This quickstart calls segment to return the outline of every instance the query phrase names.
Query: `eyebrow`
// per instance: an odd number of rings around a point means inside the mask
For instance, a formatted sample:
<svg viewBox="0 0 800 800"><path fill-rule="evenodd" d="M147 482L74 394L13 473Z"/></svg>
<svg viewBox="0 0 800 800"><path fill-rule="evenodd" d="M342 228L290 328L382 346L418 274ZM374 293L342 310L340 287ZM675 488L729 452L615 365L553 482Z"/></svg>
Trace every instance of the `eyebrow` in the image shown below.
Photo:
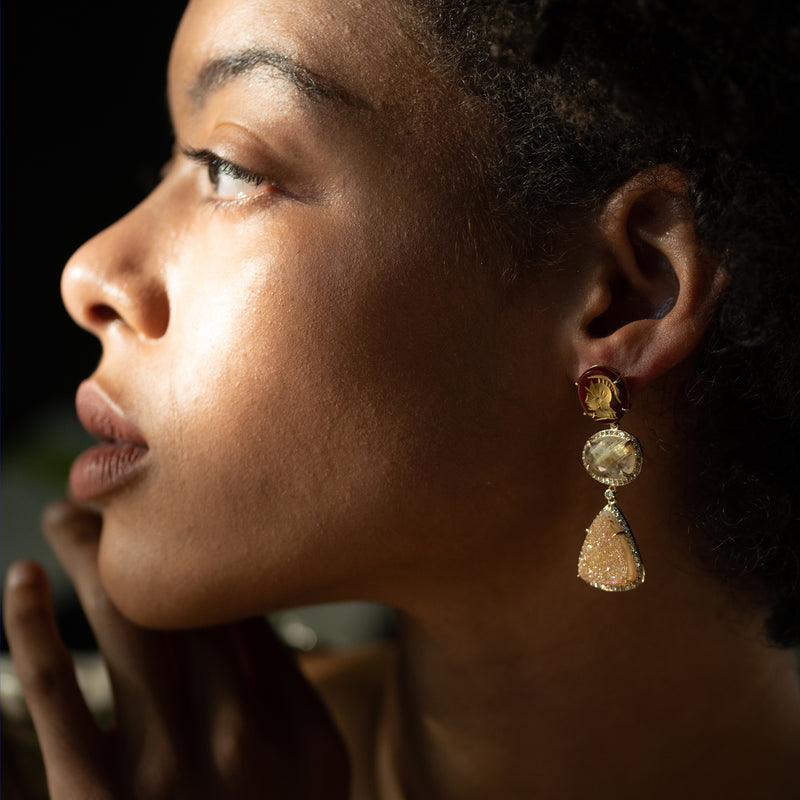
<svg viewBox="0 0 800 800"><path fill-rule="evenodd" d="M332 100L358 108L367 108L366 102L355 96L336 83L323 78L288 55L272 50L257 48L251 48L235 53L210 60L203 65L194 84L188 92L195 108L201 108L210 94L237 78L265 67L272 68L285 78L303 94L314 99Z"/></svg>

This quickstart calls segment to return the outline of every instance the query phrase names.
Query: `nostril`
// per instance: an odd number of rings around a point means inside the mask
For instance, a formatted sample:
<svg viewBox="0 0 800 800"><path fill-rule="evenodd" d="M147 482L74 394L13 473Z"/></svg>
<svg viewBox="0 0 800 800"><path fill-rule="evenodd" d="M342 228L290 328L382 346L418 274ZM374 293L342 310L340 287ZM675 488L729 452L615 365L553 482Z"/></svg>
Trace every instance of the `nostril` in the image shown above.
<svg viewBox="0 0 800 800"><path fill-rule="evenodd" d="M113 321L120 318L120 316L111 306L104 304L95 304L87 311L91 322L96 323L104 323Z"/></svg>

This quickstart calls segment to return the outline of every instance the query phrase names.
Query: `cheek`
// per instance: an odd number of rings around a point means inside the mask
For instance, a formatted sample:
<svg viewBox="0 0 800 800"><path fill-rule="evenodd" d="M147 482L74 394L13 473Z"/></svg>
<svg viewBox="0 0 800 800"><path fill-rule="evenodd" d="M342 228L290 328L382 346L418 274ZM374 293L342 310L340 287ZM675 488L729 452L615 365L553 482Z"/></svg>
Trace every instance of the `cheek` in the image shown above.
<svg viewBox="0 0 800 800"><path fill-rule="evenodd" d="M329 599L325 595L389 566L449 546L440 526L453 494L474 492L473 482L491 469L491 459L474 440L476 408L485 410L491 338L488 325L496 313L487 287L464 276L451 283L438 262L388 247L361 231L352 238L362 244L355 250L348 235L316 225L315 238L283 239L280 249L262 241L238 254L236 274L229 274L230 254L215 253L203 279L173 286L174 306L170 333L158 363L144 376L156 432L151 443L152 467L140 482L105 509L101 559L102 576L112 598L131 619L153 626L207 624L261 612L270 607ZM248 252L269 252L269 258L248 256ZM467 521L455 526L463 537Z"/></svg>

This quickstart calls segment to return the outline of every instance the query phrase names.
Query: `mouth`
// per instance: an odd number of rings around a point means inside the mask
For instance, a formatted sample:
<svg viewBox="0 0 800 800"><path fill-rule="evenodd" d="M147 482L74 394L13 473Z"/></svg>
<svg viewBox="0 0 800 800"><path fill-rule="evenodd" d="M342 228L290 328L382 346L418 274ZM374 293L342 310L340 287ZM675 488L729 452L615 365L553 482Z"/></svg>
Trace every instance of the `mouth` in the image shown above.
<svg viewBox="0 0 800 800"><path fill-rule="evenodd" d="M123 413L93 381L86 381L80 385L76 395L76 409L81 425L100 442L83 452L75 460L70 470L69 483L72 494L78 500L96 500L130 483L143 467L149 450L146 440L138 428L125 418Z"/></svg>

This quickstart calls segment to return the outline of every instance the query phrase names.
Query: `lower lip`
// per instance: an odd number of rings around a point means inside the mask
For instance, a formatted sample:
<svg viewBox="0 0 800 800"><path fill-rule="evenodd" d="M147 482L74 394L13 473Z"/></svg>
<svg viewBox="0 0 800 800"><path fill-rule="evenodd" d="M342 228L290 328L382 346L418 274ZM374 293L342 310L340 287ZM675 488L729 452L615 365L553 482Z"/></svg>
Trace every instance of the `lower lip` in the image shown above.
<svg viewBox="0 0 800 800"><path fill-rule="evenodd" d="M122 443L104 442L90 448L79 455L71 467L69 478L69 485L74 498L80 501L96 499L112 491L119 489L130 482L143 465L143 461L149 452L145 446L131 443Z"/></svg>

